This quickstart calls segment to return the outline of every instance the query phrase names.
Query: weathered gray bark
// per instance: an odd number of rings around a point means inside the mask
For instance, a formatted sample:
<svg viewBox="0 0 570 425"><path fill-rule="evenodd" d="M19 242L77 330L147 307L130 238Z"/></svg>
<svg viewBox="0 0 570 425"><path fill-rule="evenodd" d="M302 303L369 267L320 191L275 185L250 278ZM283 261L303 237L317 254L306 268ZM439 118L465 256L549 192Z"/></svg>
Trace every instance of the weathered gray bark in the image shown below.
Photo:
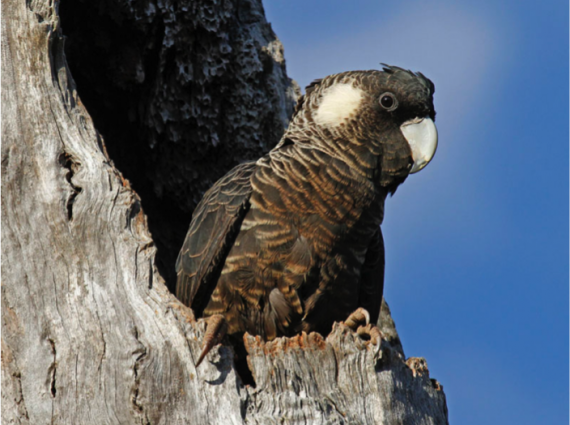
<svg viewBox="0 0 570 425"><path fill-rule="evenodd" d="M382 328L387 338L380 348L362 340L339 323L326 339L314 334L266 343L249 337L250 365L258 387L243 386L233 367L231 346L217 346L198 370L194 366L205 327L168 290L155 264L156 250L139 197L111 161L102 138L77 93L77 87L67 65L57 2L2 0L2 422L30 424L169 423L217 424L236 423L322 423L447 424L445 397L437 381L430 380L423 359L405 360L387 308L383 309ZM146 2L140 11L126 3L119 8L142 33L139 46L159 64L152 75L136 55L123 52L111 61L123 71L125 96L146 80L138 111L127 114L132 123L116 134L110 129L105 141L119 144L129 129L143 127L129 147L149 155L139 187L152 180L156 210L167 191L173 202L188 199L186 209L191 209L200 193L217 176L212 172L199 184L201 170L256 156L278 139L291 107L293 89L285 74L279 43L267 25L258 0L235 2ZM182 55L168 53L178 41L194 37L201 42ZM102 124L108 116L94 94L93 109ZM193 63L194 72L175 72L166 64L172 60L185 70ZM219 131L217 149L205 145ZM130 166L134 186L139 178L134 171L140 162ZM156 225L153 231L166 239L167 231ZM110 145L118 158L130 154ZM226 87L210 96L208 87ZM223 155L214 162L207 162L210 154ZM182 92L190 87L192 93L187 99ZM219 69L206 64L227 63ZM189 86L177 85L187 77ZM249 48L236 49L235 42Z"/></svg>

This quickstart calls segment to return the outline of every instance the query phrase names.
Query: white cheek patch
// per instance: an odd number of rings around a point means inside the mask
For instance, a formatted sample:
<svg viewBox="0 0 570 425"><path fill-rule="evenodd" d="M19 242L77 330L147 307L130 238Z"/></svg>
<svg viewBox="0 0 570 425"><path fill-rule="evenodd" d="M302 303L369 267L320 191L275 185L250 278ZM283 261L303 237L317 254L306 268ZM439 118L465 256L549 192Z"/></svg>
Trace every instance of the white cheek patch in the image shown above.
<svg viewBox="0 0 570 425"><path fill-rule="evenodd" d="M345 121L353 115L359 108L364 95L362 90L354 87L350 84L337 84L325 90L319 106L314 116L315 122L320 125L337 126Z"/></svg>

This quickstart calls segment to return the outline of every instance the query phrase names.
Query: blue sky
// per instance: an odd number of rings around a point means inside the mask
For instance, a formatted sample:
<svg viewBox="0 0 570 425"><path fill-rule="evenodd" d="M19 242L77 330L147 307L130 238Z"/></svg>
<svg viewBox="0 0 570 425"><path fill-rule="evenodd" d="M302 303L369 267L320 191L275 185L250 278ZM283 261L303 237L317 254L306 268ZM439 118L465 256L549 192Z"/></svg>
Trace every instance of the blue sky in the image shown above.
<svg viewBox="0 0 570 425"><path fill-rule="evenodd" d="M303 87L316 78L347 70L379 69L381 62L420 71L434 81L439 145L435 158L423 171L410 177L387 202L384 229L387 262L385 295L390 305L407 355L426 357L431 375L445 386L451 424L568 424L568 156L568 1L421 1L264 0L267 17L284 45L288 74Z"/></svg>

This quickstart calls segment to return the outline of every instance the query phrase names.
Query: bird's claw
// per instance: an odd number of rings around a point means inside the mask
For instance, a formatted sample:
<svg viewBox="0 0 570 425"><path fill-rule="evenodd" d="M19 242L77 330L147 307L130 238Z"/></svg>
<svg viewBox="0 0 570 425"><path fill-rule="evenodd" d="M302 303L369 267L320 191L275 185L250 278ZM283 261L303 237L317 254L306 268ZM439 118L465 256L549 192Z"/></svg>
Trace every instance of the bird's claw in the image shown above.
<svg viewBox="0 0 570 425"><path fill-rule="evenodd" d="M221 342L227 331L228 326L224 316L217 314L210 316L207 320L206 318L207 326L202 345L202 350L197 362L196 363L196 367L198 367L205 357L210 351L214 346Z"/></svg>
<svg viewBox="0 0 570 425"><path fill-rule="evenodd" d="M357 333L361 338L370 342L375 345L379 343L382 338L382 334L379 328L373 324L370 323L370 315L366 309L360 307L348 316L344 323L347 326Z"/></svg>
<svg viewBox="0 0 570 425"><path fill-rule="evenodd" d="M370 322L370 315L366 309L360 307L349 315L347 319L343 323L354 331L356 331L362 325L368 325Z"/></svg>
<svg viewBox="0 0 570 425"><path fill-rule="evenodd" d="M378 327L370 323L365 326L360 326L356 332L362 339L369 340L373 345L377 345L381 341L382 337L382 333Z"/></svg>

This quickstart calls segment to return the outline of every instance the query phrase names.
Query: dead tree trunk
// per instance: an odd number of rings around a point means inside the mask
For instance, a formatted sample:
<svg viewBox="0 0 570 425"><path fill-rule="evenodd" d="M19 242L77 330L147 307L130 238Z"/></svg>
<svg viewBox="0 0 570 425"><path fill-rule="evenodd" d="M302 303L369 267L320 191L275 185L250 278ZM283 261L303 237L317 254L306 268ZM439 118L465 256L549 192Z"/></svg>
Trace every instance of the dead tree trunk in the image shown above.
<svg viewBox="0 0 570 425"><path fill-rule="evenodd" d="M204 189L235 163L259 156L278 140L292 108L296 90L285 74L281 45L266 22L259 0L181 1L112 2L31 0L2 0L2 423L61 424L168 423L216 424L247 423L447 424L445 397L440 385L429 377L424 359L405 359L387 308L383 308L382 327L387 339L378 347L365 342L339 324L325 340L315 333L267 343L248 337L249 361L257 387L244 386L234 370L231 346L218 346L198 370L194 365L205 326L169 292L167 284L172 282L172 264L187 227L191 211Z"/></svg>

